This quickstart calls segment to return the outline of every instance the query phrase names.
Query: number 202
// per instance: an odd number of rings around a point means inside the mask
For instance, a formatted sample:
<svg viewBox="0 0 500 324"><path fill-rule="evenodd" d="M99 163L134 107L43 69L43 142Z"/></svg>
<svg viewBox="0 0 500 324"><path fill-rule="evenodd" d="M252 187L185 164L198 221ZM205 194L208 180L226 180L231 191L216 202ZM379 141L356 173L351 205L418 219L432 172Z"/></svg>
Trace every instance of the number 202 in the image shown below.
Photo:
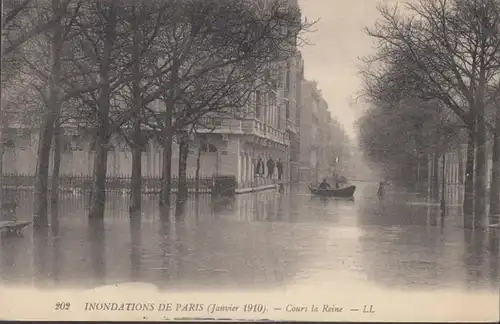
<svg viewBox="0 0 500 324"><path fill-rule="evenodd" d="M57 302L55 306L55 310L69 310L70 308L70 303L68 302Z"/></svg>

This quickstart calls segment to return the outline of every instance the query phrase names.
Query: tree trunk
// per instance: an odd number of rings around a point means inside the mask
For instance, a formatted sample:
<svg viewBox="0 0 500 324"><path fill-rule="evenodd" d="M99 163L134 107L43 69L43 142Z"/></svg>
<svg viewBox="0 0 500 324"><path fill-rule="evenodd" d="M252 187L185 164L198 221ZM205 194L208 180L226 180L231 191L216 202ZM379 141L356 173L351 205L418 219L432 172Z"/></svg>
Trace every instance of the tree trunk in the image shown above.
<svg viewBox="0 0 500 324"><path fill-rule="evenodd" d="M172 127L172 119L174 115L177 93L179 73L179 63L174 59L172 67L170 86L170 90L167 94L165 100L165 105L166 109L164 119L163 142L163 157L162 180L162 185L160 199L160 205L170 206L171 180L171 166L173 134ZM176 57L176 53L172 54Z"/></svg>
<svg viewBox="0 0 500 324"><path fill-rule="evenodd" d="M182 202L187 200L188 191L187 184L187 175L186 171L187 167L187 162L189 150L189 144L188 140L186 136L182 136L181 140L179 142L179 165L178 186L177 201Z"/></svg>
<svg viewBox="0 0 500 324"><path fill-rule="evenodd" d="M51 141L53 133L53 119L49 116L44 116L40 131L37 158L37 165L35 179L34 206L34 216L33 221L35 227L44 227L48 225L47 210L47 194L48 184L49 164Z"/></svg>
<svg viewBox="0 0 500 324"><path fill-rule="evenodd" d="M464 185L464 170L463 155L463 151L461 146L460 149L458 152L458 161L459 159L458 168L458 175L459 173L458 180L460 185Z"/></svg>
<svg viewBox="0 0 500 324"><path fill-rule="evenodd" d="M201 159L201 144L198 148L196 164L195 177L195 190L196 194L199 194L200 186L200 177Z"/></svg>
<svg viewBox="0 0 500 324"><path fill-rule="evenodd" d="M59 98L61 78L61 63L62 47L64 42L63 27L60 23L54 30L51 39L51 48L52 64L49 79L49 91L48 106L43 113L39 136L37 158L37 165L35 177L34 210L33 225L36 227L43 227L48 226L47 206L48 208L47 198L50 152L54 128L54 124L59 114L61 102ZM54 10L54 16L60 15L61 5L58 0L53 0L52 3Z"/></svg>
<svg viewBox="0 0 500 324"><path fill-rule="evenodd" d="M490 224L498 224L500 221L500 109L497 108L496 117L495 128L493 142L493 161L491 173L490 188L490 207L489 214Z"/></svg>
<svg viewBox="0 0 500 324"><path fill-rule="evenodd" d="M141 130L141 111L142 101L140 84L141 80L140 67L140 34L137 19L133 19L133 26L134 33L133 38L133 65L132 69L133 79L132 83L133 117L132 154L131 194L129 210L132 212L131 215L135 215L141 208L142 156L142 151L141 151L143 144ZM136 10L135 5L133 5L134 14Z"/></svg>
<svg viewBox="0 0 500 324"><path fill-rule="evenodd" d="M134 145L132 149L132 164L131 187L131 198L129 210L133 213L141 209L141 195L142 161L141 163L142 155L141 149L138 145Z"/></svg>
<svg viewBox="0 0 500 324"><path fill-rule="evenodd" d="M2 111L2 106L0 103L0 206L2 206L4 200L3 189L4 184L3 167L4 147L4 132L3 130L5 126L5 122L3 118Z"/></svg>
<svg viewBox="0 0 500 324"><path fill-rule="evenodd" d="M447 154L443 153L442 158L442 163L441 170L442 174L441 185L441 199L440 203L441 215L442 217L445 216L446 210L446 194L445 190L446 186L445 184L446 178L445 180L446 174L446 155Z"/></svg>
<svg viewBox="0 0 500 324"><path fill-rule="evenodd" d="M173 137L170 131L164 133L163 144L163 154L162 177L162 181L160 201L160 205L166 206L170 206L170 198L172 178L171 179L172 161L172 149ZM165 128L171 128L171 114L167 112L165 119Z"/></svg>
<svg viewBox="0 0 500 324"><path fill-rule="evenodd" d="M475 227L481 227L484 225L485 217L486 207L487 163L486 134L484 117L481 111L479 112L478 123L478 130L476 140L476 153L475 176L475 204L474 221Z"/></svg>
<svg viewBox="0 0 500 324"><path fill-rule="evenodd" d="M437 153L433 153L432 166L432 174L431 191L433 196L437 199L438 195L439 181L439 157Z"/></svg>
<svg viewBox="0 0 500 324"><path fill-rule="evenodd" d="M103 51L103 56L100 61L99 72L101 83L97 104L97 125L96 148L94 158L92 186L92 192L90 206L89 219L103 219L105 207L105 184L107 169L108 145L110 132L109 117L110 93L110 65L112 61L111 55L115 38L115 34L117 9L117 1L113 1L110 5L109 12L104 30Z"/></svg>
<svg viewBox="0 0 500 324"><path fill-rule="evenodd" d="M469 132L467 150L467 156L465 172L464 191L464 200L463 204L464 220L464 228L472 228L473 224L474 192L474 166L475 144L473 132Z"/></svg>
<svg viewBox="0 0 500 324"><path fill-rule="evenodd" d="M62 137L61 130L62 132L59 122L56 122L54 133L54 138L53 145L54 143L53 156L53 166L51 186L51 203L54 204L58 203L59 189L60 170L61 160L61 135Z"/></svg>
<svg viewBox="0 0 500 324"><path fill-rule="evenodd" d="M90 206L89 219L104 219L105 201L105 184L107 169L108 145L108 139L106 135L97 133L96 142L96 148L94 158L93 169L92 188ZM107 127L101 131L104 132Z"/></svg>

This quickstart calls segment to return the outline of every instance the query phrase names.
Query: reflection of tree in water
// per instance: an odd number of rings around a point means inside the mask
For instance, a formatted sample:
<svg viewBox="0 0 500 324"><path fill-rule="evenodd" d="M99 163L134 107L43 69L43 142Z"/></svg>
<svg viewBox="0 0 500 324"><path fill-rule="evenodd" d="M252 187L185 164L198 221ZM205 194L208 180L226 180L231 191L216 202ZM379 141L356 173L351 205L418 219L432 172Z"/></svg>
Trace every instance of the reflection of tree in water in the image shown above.
<svg viewBox="0 0 500 324"><path fill-rule="evenodd" d="M159 242L160 246L159 249L160 253L161 267L157 270L161 271L161 280L168 282L171 278L169 268L170 270L170 259L173 254L171 241L170 228L172 224L170 217L171 217L171 211L170 206L165 206L161 208L160 221Z"/></svg>
<svg viewBox="0 0 500 324"><path fill-rule="evenodd" d="M483 263L483 252L484 242L485 236L483 231L464 230L464 241L465 245L464 256L464 262L467 266L465 270L466 270L466 279L468 283L473 285L478 284L483 276L483 271L482 267Z"/></svg>
<svg viewBox="0 0 500 324"><path fill-rule="evenodd" d="M55 284L58 284L60 279L60 275L62 263L61 256L62 253L61 248L61 240L59 230L60 230L59 225L59 204L51 204L50 217L50 224L52 237L53 259L52 274L51 276Z"/></svg>
<svg viewBox="0 0 500 324"><path fill-rule="evenodd" d="M94 274L94 279L95 285L104 285L106 281L105 238L105 231L104 222L98 219L88 220L88 238L90 250L90 255L91 263Z"/></svg>
<svg viewBox="0 0 500 324"><path fill-rule="evenodd" d="M491 254L490 259L490 280L500 285L500 274L499 268L500 258L499 254L500 244L500 233L499 229L495 228L494 229L490 229L488 237L488 250Z"/></svg>
<svg viewBox="0 0 500 324"><path fill-rule="evenodd" d="M202 196L187 201L180 219L175 218L175 204L168 209L160 209L157 200L146 201L141 217L130 217L126 199L110 197L116 210L107 210L104 221L87 221L84 199L78 197L62 196L59 207L52 210L51 221L52 228L48 236L40 236L35 244L30 240L22 239L16 244L12 243L1 251L1 276L11 281L9 275L32 285L34 269L39 282L43 282L52 277L56 285L78 285L93 286L133 280L152 283L167 288L181 288L187 286L194 288L257 287L270 287L290 281L297 272L307 268L309 260L314 257L310 249L320 243L322 237L318 230L292 225L286 221L289 214L289 196L266 192L259 195L246 195L227 200L224 207L216 213L212 210L210 196ZM239 204L245 200L247 218L237 212L242 210L235 208L237 198ZM273 221L255 222L256 218ZM23 257L29 260L23 268ZM105 236L105 225L110 234ZM284 221L276 222L280 217Z"/></svg>
<svg viewBox="0 0 500 324"><path fill-rule="evenodd" d="M468 242L473 242L463 235L463 230L455 226L449 226L454 223L460 223L461 216L458 210L449 208L445 217L440 216L439 205L427 199L422 200L412 195L401 195L401 202L378 200L363 200L359 202L360 211L358 215L358 224L363 227L363 235L360 240L363 258L364 271L368 273L369 278L379 284L402 288L407 286L430 287L453 285L463 286L470 279L464 279L462 272L470 272L480 264L484 263L481 256L485 248L477 243L469 247ZM467 254L474 257L464 260L459 257L463 252L463 247L470 250ZM480 276L473 280L480 281L489 280Z"/></svg>
<svg viewBox="0 0 500 324"><path fill-rule="evenodd" d="M232 212L234 211L235 201L236 197L226 197L222 196L218 197L214 196L212 199L213 212L216 214L228 212Z"/></svg>
<svg viewBox="0 0 500 324"><path fill-rule="evenodd" d="M494 282L483 269L490 264L498 276L498 258L491 254L488 261L485 257L487 249L484 244L484 234L483 230L473 232L455 227L444 227L440 221L436 222L441 226L411 226L401 225L394 221L390 224L387 220L393 218L385 217L386 226L375 226L375 221L366 226L360 241L363 259L362 263L369 279L379 284L397 288L413 287L424 288L455 286L486 287L493 288ZM465 279L462 273L466 274ZM459 255L464 255L463 259ZM377 215L376 211L373 216Z"/></svg>
<svg viewBox="0 0 500 324"><path fill-rule="evenodd" d="M40 228L35 228L33 231L33 253L34 277L35 287L41 288L47 286L49 277L50 270L48 265L50 260L48 250L49 232L47 227L42 227Z"/></svg>
<svg viewBox="0 0 500 324"><path fill-rule="evenodd" d="M131 263L130 280L133 281L140 281L141 267L141 253L142 255L141 246L141 210L130 213L130 265Z"/></svg>
<svg viewBox="0 0 500 324"><path fill-rule="evenodd" d="M24 271L19 271L18 267L23 265L19 260L27 251L26 247L23 247L22 242L26 238L22 237L15 237L0 235L0 253L1 257L0 262L0 275L2 280L6 282L12 282L16 280L19 273L24 273ZM32 247L28 247L29 250Z"/></svg>
<svg viewBox="0 0 500 324"><path fill-rule="evenodd" d="M401 201L369 200L362 200L356 204L359 205L358 220L362 225L393 226L417 226L438 225L437 220L439 216L439 205L432 203L415 201L417 202L408 201L408 199L401 199Z"/></svg>

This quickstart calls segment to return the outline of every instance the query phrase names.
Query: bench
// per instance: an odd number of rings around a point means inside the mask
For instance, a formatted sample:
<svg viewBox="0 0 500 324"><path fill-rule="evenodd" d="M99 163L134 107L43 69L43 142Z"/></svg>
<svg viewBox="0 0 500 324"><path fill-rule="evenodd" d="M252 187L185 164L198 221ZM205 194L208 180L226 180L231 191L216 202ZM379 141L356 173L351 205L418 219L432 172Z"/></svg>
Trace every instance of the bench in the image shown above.
<svg viewBox="0 0 500 324"><path fill-rule="evenodd" d="M0 221L0 232L8 232L8 233L20 235L22 230L23 229L27 226L31 224L31 221L25 221L21 222L15 221Z"/></svg>

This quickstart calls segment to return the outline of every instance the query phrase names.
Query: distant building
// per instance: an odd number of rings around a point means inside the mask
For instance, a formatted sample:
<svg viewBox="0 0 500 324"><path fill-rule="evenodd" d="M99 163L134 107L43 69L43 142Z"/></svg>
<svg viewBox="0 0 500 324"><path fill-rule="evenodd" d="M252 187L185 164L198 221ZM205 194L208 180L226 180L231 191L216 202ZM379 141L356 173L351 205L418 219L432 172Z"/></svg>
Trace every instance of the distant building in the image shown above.
<svg viewBox="0 0 500 324"><path fill-rule="evenodd" d="M317 181L324 177L331 175L333 164L334 166L334 153L330 144L335 140L332 135L332 120L327 103L322 96L321 92L318 88L316 82L304 80L302 83L301 99L300 122L300 181L306 182Z"/></svg>

